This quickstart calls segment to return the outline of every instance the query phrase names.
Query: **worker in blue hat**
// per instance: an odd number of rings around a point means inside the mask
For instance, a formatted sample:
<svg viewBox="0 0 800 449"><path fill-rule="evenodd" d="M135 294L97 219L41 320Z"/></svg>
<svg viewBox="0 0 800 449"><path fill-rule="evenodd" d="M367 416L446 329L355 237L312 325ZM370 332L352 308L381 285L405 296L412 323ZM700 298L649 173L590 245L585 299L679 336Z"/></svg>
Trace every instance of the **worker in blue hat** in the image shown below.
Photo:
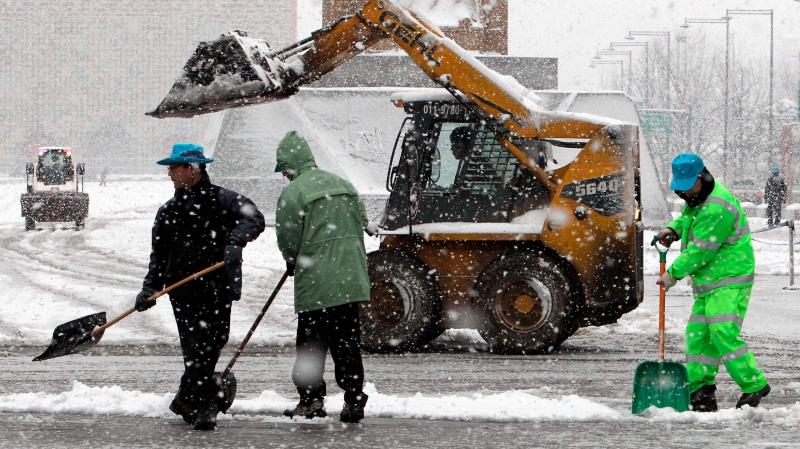
<svg viewBox="0 0 800 449"><path fill-rule="evenodd" d="M747 218L739 202L721 182L715 180L698 155L684 152L673 159L671 189L687 203L681 214L658 234L659 241L667 247L677 240L681 240L681 252L657 283L668 290L683 278L691 277L695 301L686 328L686 361L692 410L709 412L718 410L715 394L716 388L715 380L720 364L724 364L727 371L743 392L735 407L756 407L770 391L770 387L753 354L740 334L747 309L754 279L754 256Z"/></svg>
<svg viewBox="0 0 800 449"><path fill-rule="evenodd" d="M135 310L144 311L156 304L150 297L155 293L174 283L221 261L225 261L225 267L186 284L169 293L183 353L184 370L176 396L169 408L199 431L216 429L216 417L220 409L220 399L235 393L230 375L223 381L214 371L222 349L228 340L232 302L240 299L242 280L242 250L245 245L259 236L265 228L265 218L251 200L235 192L211 183L205 166L214 160L205 156L203 147L192 143L177 143L172 148L171 154L156 163L167 167L175 189L174 196L159 208L152 230L152 248L149 266L142 289L135 301Z"/></svg>
<svg viewBox="0 0 800 449"><path fill-rule="evenodd" d="M768 226L777 226L781 220L781 214L786 198L787 187L784 178L780 172L780 168L776 165L771 166L771 175L766 182L764 194L765 200L767 204L767 208Z"/></svg>

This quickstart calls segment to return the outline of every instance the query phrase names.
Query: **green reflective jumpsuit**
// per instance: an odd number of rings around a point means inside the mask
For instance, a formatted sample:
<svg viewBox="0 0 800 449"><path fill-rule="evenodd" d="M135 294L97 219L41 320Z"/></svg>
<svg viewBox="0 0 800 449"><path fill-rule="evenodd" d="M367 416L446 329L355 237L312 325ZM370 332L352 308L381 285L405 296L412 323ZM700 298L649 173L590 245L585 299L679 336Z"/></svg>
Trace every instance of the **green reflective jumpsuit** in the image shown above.
<svg viewBox="0 0 800 449"><path fill-rule="evenodd" d="M739 334L746 314L753 282L755 261L747 218L739 202L721 182L715 181L714 188L706 200L697 207L686 206L681 215L667 225L681 238L681 253L667 271L677 280L691 275L695 300L686 329L686 365L692 393L705 385L714 385L721 361L744 393L752 393L761 390L767 383L764 373L759 370L754 356Z"/></svg>

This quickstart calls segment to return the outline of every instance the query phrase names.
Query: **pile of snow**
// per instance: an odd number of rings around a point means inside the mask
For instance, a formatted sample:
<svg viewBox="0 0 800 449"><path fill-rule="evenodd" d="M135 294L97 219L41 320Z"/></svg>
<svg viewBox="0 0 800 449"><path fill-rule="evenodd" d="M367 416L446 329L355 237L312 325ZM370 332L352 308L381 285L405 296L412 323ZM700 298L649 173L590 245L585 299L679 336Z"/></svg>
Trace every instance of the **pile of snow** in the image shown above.
<svg viewBox="0 0 800 449"><path fill-rule="evenodd" d="M495 392L479 391L437 395L417 394L404 396L379 393L373 383L367 383L365 391L370 397L369 405L366 409L366 417L493 422L529 422L566 421L570 422L647 420L657 422L688 423L772 423L791 426L800 424L800 402L786 407L765 408L723 409L717 413L677 412L671 409L651 408L636 417L627 410L619 411L592 400L575 395L566 395L549 398L541 397L530 391L516 390ZM175 393L148 393L124 390L118 386L94 387L73 381L71 390L53 394L44 392L10 394L0 396L0 412L31 413L64 413L94 415L112 415L178 419L167 409ZM279 416L282 411L293 406L295 399L284 397L273 390L265 390L256 396L237 398L227 415L220 415L219 419L237 419L238 414ZM343 393L326 397L326 410L333 415L338 414L343 404ZM332 418L313 420L321 424L329 422ZM282 422L291 418L279 417Z"/></svg>

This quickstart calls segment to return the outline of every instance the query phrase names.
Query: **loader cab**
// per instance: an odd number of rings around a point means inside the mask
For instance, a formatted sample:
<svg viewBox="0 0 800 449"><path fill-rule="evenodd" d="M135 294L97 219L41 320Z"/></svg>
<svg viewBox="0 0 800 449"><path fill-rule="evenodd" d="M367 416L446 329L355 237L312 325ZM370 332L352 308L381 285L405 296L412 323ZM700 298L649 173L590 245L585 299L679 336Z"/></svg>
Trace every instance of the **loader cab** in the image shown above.
<svg viewBox="0 0 800 449"><path fill-rule="evenodd" d="M384 228L392 230L413 224L452 222L457 223L507 223L523 209L529 210L537 206L530 201L546 204L550 201L546 191L514 156L502 147L498 128L476 116L465 106L451 99L450 101L435 100L407 101L401 103L408 115L397 137L387 178L387 189L391 192L382 224ZM541 159L541 164L546 163L546 157L536 154L534 160ZM544 150L541 146L532 151Z"/></svg>
<svg viewBox="0 0 800 449"><path fill-rule="evenodd" d="M70 148L58 147L47 148L47 146L39 149L36 167L36 181L46 186L59 186L75 180L75 171Z"/></svg>

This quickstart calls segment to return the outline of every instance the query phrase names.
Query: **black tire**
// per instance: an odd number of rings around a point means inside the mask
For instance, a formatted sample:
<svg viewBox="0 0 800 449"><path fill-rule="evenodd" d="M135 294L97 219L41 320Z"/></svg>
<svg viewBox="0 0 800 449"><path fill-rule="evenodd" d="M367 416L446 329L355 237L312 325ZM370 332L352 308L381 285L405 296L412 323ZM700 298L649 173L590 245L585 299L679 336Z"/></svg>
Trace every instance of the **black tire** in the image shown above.
<svg viewBox="0 0 800 449"><path fill-rule="evenodd" d="M35 220L31 217L26 215L25 220L25 231L30 231L35 229Z"/></svg>
<svg viewBox="0 0 800 449"><path fill-rule="evenodd" d="M509 354L533 354L550 352L556 348L577 329L572 312L571 298L575 296L568 278L561 267L542 254L532 252L509 254L489 265L479 277L476 311L483 314L479 331L493 352Z"/></svg>
<svg viewBox="0 0 800 449"><path fill-rule="evenodd" d="M371 297L369 303L361 303L360 310L361 336L361 345L366 351L380 353L394 353L418 350L440 335L443 330L440 325L442 312L440 292L435 278L428 267L418 260L404 253L395 251L380 250L368 254L368 264L371 287Z"/></svg>

